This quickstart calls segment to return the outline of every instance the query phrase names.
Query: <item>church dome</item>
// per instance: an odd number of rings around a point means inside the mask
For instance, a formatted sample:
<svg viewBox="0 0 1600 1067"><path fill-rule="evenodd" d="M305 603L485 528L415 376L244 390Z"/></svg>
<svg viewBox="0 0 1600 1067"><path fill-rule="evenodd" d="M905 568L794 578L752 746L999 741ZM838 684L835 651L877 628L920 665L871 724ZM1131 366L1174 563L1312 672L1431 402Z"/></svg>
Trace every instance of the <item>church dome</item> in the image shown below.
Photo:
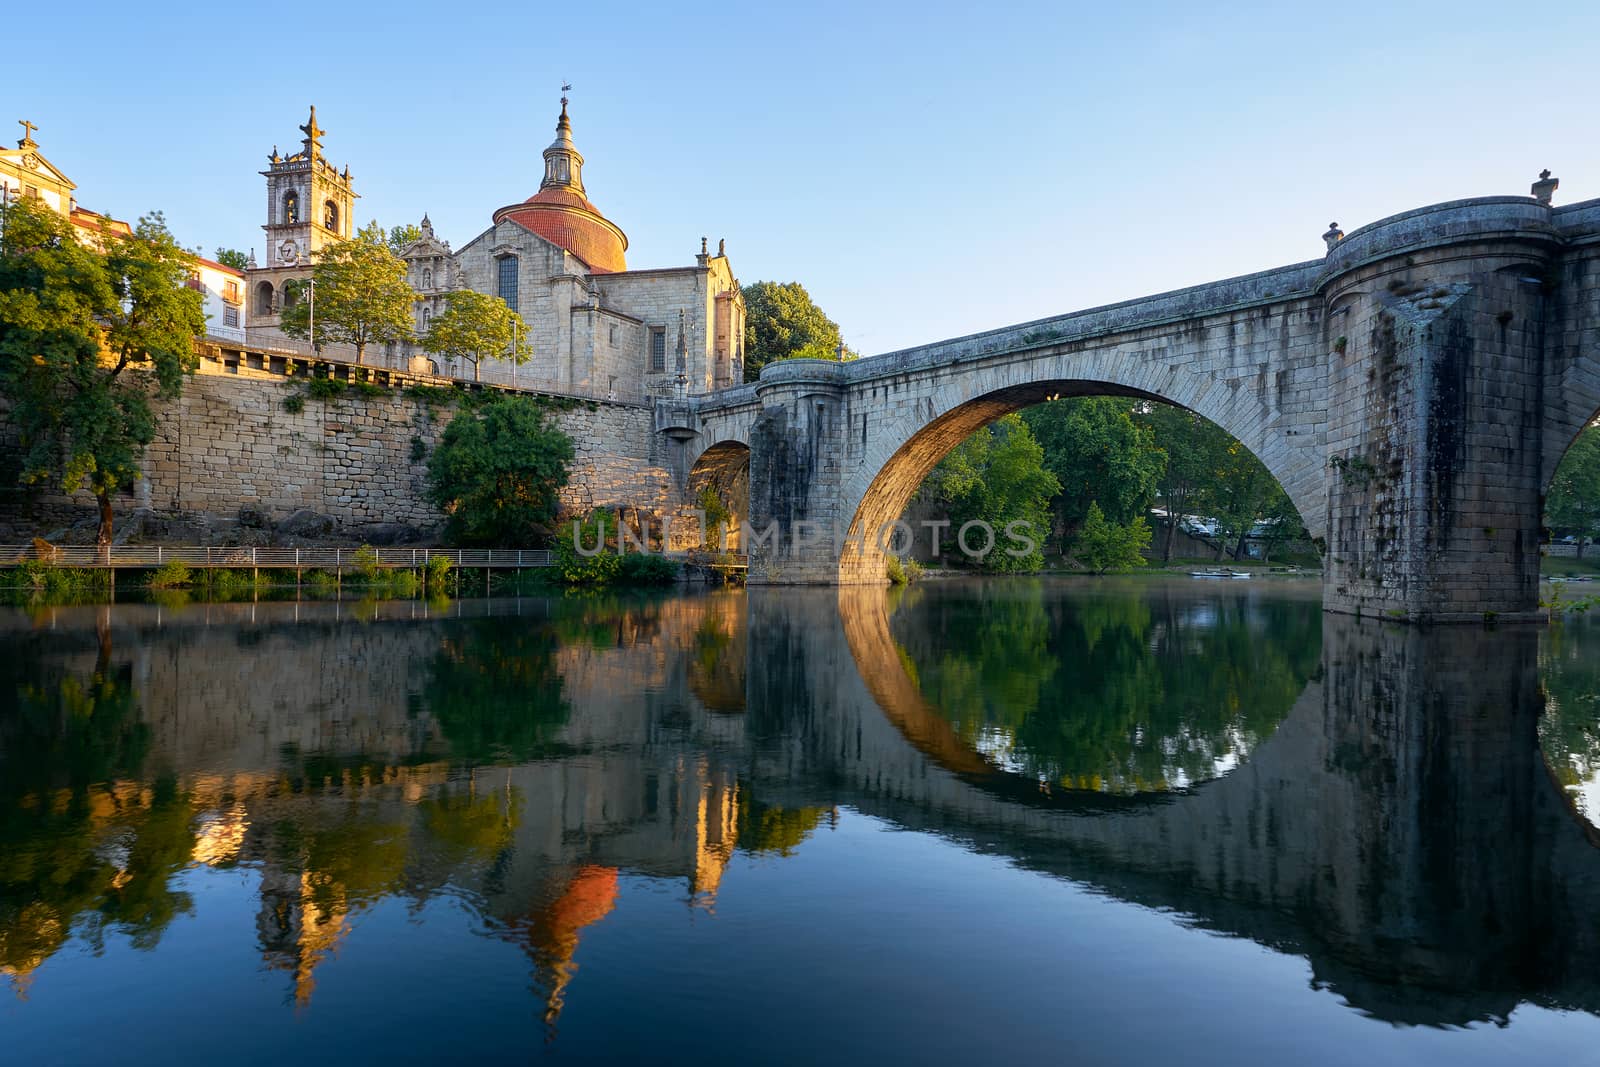
<svg viewBox="0 0 1600 1067"><path fill-rule="evenodd" d="M502 208L494 214L494 223L510 220L571 253L581 260L596 274L626 271L625 254L628 242L622 230L603 216L586 197L581 177L583 158L572 143L570 123L563 98L556 139L544 152L546 169L539 191L522 203Z"/></svg>

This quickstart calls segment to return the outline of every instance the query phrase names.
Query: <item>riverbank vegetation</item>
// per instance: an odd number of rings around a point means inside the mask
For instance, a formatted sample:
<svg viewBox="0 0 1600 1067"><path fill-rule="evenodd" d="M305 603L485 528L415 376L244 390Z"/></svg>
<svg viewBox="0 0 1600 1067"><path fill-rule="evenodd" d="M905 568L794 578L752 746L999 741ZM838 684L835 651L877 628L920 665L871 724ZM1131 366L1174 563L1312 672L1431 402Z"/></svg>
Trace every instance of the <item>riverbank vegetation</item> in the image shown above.
<svg viewBox="0 0 1600 1067"><path fill-rule="evenodd" d="M1102 574L1141 566L1149 559L1171 564L1180 548L1179 535L1186 516L1205 514L1204 527L1190 529L1212 547L1215 559L1247 560L1253 548L1265 562L1275 550L1306 537L1302 521L1280 484L1244 446L1216 425L1191 412L1168 405L1119 397L1083 397L1054 400L1003 418L975 433L944 458L920 487L911 512L951 523L941 535L936 553L959 565L971 561L986 572L1030 572L1068 564ZM962 523L977 519L998 530L1018 521L1039 534L1034 552L991 551L977 560L956 539ZM1148 517L1159 501L1164 519L1158 542ZM1319 562L1308 550L1288 562L1314 566Z"/></svg>

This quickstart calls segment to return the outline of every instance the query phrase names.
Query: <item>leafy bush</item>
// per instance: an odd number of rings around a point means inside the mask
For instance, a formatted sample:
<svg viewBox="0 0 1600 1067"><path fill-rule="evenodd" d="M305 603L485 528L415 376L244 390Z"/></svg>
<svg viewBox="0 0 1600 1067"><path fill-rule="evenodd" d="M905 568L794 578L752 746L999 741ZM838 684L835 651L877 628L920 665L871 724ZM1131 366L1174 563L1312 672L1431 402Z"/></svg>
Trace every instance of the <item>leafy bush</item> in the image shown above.
<svg viewBox="0 0 1600 1067"><path fill-rule="evenodd" d="M677 562L657 553L634 551L619 554L614 549L618 526L615 517L603 512L594 512L580 520L568 521L558 530L555 571L561 582L570 585L604 586L615 585L667 585L676 579L679 569ZM586 554L578 552L578 544L583 546Z"/></svg>
<svg viewBox="0 0 1600 1067"><path fill-rule="evenodd" d="M193 578L190 568L175 559L166 562L151 575L148 585L153 589L172 589L186 587L192 584Z"/></svg>
<svg viewBox="0 0 1600 1067"><path fill-rule="evenodd" d="M430 501L448 516L446 536L455 543L508 546L542 543L548 535L546 526L556 515L559 489L566 483L574 451L571 439L550 421L538 405L523 397L503 396L493 399L478 410L459 413L450 423L428 459Z"/></svg>
<svg viewBox="0 0 1600 1067"><path fill-rule="evenodd" d="M677 562L661 554L634 551L622 555L616 580L619 584L638 585L663 585L672 583L678 577L679 567Z"/></svg>
<svg viewBox="0 0 1600 1067"><path fill-rule="evenodd" d="M594 512L580 520L565 522L558 531L555 558L555 569L561 581L570 585L608 585L615 579L620 569L622 559L613 551L607 548L593 553L594 546L604 544L609 537L614 538L617 527L615 520L604 512ZM578 543L582 545L588 554L580 553L577 548Z"/></svg>
<svg viewBox="0 0 1600 1067"><path fill-rule="evenodd" d="M428 558L425 569L425 585L428 590L439 590L443 589L450 571L453 565L448 557L437 555L433 555Z"/></svg>
<svg viewBox="0 0 1600 1067"><path fill-rule="evenodd" d="M1079 562L1096 573L1103 574L1112 569L1125 569L1145 565L1143 551L1151 543L1152 531L1143 516L1138 516L1130 523L1121 525L1109 522L1095 501L1091 501L1087 516L1078 534L1074 552Z"/></svg>
<svg viewBox="0 0 1600 1067"><path fill-rule="evenodd" d="M898 586L907 584L908 578L902 563L897 555L885 554L885 573L891 585Z"/></svg>
<svg viewBox="0 0 1600 1067"><path fill-rule="evenodd" d="M907 583L913 583L921 579L924 574L924 568L920 563L914 560L906 560L903 564L903 568Z"/></svg>
<svg viewBox="0 0 1600 1067"><path fill-rule="evenodd" d="M352 558L352 562L363 579L370 583L380 578L383 574L385 569L381 563L378 551L370 545L362 545L357 549Z"/></svg>
<svg viewBox="0 0 1600 1067"><path fill-rule="evenodd" d="M342 395L346 388L346 382L331 377L317 376L309 379L306 384L306 395L314 399L325 401L335 399Z"/></svg>

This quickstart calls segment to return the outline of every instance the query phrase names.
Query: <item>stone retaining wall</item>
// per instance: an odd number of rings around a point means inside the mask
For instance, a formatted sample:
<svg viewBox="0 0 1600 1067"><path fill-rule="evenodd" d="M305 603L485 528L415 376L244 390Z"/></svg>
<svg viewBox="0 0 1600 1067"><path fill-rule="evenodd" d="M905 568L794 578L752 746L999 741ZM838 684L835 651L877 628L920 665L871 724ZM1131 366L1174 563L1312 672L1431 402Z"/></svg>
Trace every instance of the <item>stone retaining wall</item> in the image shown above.
<svg viewBox="0 0 1600 1067"><path fill-rule="evenodd" d="M426 531L439 525L443 518L425 499L428 456L458 409L432 406L396 392L376 397L349 395L326 401L306 398L301 411L287 411L283 401L294 394L275 381L201 374L187 380L182 398L157 405L159 427L144 464L145 479L115 503L120 514L142 507L161 514L232 517L247 509L269 524L303 509L325 514L357 537L363 528L400 524ZM568 510L620 505L664 512L679 504L674 478L655 458L652 414L647 408L577 400L570 409L553 411L554 420L573 440L575 456L562 501ZM20 496L6 507L12 520L45 524L83 519L95 513L91 495L44 494Z"/></svg>

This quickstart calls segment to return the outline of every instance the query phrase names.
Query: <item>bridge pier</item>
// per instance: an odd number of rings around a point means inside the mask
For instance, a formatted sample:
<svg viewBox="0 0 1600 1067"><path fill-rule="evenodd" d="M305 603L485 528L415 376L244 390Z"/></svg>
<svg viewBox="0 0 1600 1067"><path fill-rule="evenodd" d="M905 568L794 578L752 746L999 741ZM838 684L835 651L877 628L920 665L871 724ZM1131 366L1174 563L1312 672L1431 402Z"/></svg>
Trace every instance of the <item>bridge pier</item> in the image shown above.
<svg viewBox="0 0 1600 1067"><path fill-rule="evenodd" d="M1557 244L1546 207L1520 199L1495 205L1489 221L1483 205L1433 211L1423 238L1409 215L1352 233L1331 252L1323 293L1329 339L1327 459L1329 470L1324 604L1329 610L1423 622L1536 618L1542 502L1546 294ZM1501 231L1460 238L1462 228L1490 221Z"/></svg>

